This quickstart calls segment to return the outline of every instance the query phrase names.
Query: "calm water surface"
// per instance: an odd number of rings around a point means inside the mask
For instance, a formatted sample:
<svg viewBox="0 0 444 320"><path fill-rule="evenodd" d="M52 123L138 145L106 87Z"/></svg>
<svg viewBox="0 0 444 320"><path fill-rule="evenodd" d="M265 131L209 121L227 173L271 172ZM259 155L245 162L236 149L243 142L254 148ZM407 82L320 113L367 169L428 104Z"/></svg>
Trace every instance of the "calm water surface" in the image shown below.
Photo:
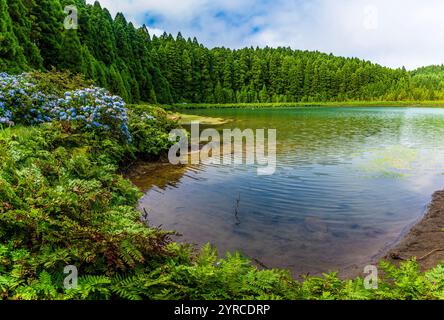
<svg viewBox="0 0 444 320"><path fill-rule="evenodd" d="M332 270L360 267L372 261L392 244L422 216L433 192L444 187L444 109L410 108L312 108L248 110L243 109L197 110L191 113L205 116L226 118L232 120L215 128L273 128L277 129L277 170L273 176L258 176L255 166L202 165L183 167L173 167L169 165L152 165L139 168L133 176L133 181L146 191L140 205L148 211L150 224L181 232L184 240L201 245L208 242L215 244L221 252L238 250L270 267L290 268L295 274L308 273L315 274Z"/></svg>

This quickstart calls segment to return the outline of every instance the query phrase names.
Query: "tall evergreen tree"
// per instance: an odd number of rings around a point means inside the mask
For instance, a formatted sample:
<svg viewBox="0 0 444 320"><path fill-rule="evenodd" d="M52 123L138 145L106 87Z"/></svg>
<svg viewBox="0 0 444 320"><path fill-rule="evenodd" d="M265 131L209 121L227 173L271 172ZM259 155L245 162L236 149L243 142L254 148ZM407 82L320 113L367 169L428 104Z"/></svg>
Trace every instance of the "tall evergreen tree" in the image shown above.
<svg viewBox="0 0 444 320"><path fill-rule="evenodd" d="M32 21L36 18L31 15L30 10L35 4L34 0L27 0L26 4L21 0L8 0L9 14L12 20L14 33L19 43L23 49L29 67L37 69L41 69L43 65L43 59L41 56L39 48L31 41Z"/></svg>
<svg viewBox="0 0 444 320"><path fill-rule="evenodd" d="M61 58L61 47L63 39L63 30L64 32L63 24L64 18L62 8L60 2L57 0L41 0L33 2L30 8L30 14L36 17L32 21L31 41L37 45L43 58L44 66L47 68L60 66Z"/></svg>
<svg viewBox="0 0 444 320"><path fill-rule="evenodd" d="M12 21L8 9L8 5L6 0L0 0L0 68L6 70L17 70L15 69L25 68L26 62L23 52L14 33Z"/></svg>
<svg viewBox="0 0 444 320"><path fill-rule="evenodd" d="M67 69L75 73L82 73L83 59L82 46L80 42L79 38L75 29L64 30L63 36L62 43L60 50L60 61L59 66L63 69Z"/></svg>

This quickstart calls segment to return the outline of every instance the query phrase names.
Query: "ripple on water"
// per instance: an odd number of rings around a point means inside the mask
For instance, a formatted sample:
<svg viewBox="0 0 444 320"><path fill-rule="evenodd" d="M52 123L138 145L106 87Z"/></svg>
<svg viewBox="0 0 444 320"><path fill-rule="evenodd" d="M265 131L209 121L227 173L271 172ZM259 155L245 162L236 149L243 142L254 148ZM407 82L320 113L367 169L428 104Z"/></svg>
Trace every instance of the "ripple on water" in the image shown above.
<svg viewBox="0 0 444 320"><path fill-rule="evenodd" d="M146 192L139 205L150 209L150 223L181 232L183 239L200 245L209 242L215 243L222 252L238 249L272 267L290 268L295 274L309 272L313 274L366 263L388 244L396 240L402 231L420 217L434 190L442 188L444 167L440 162L444 155L444 109L385 108L301 108L278 110L199 110L200 115L234 119L218 128L276 128L278 133L277 161L278 165L275 175L258 177L254 166L196 165L178 168L167 165L144 170L131 179Z"/></svg>

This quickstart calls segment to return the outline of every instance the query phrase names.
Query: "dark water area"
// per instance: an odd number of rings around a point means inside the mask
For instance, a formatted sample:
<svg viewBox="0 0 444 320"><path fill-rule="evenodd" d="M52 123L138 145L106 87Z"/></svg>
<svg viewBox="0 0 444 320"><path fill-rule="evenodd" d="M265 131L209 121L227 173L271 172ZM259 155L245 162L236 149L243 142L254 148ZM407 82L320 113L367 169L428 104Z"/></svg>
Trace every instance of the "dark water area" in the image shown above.
<svg viewBox="0 0 444 320"><path fill-rule="evenodd" d="M421 218L433 192L444 187L444 109L412 108L311 108L249 110L245 109L221 109L188 111L196 115L229 119L227 123L215 126L216 129L230 128L277 129L277 168L274 175L258 177L256 165L204 165L174 166L167 164L148 164L135 168L130 177L145 193L139 206L149 212L150 225L162 225L164 229L175 230L183 235L182 240L200 245L210 242L216 245L221 253L237 250L260 261L266 266L290 269L296 275L360 268L373 261L398 240L405 231Z"/></svg>

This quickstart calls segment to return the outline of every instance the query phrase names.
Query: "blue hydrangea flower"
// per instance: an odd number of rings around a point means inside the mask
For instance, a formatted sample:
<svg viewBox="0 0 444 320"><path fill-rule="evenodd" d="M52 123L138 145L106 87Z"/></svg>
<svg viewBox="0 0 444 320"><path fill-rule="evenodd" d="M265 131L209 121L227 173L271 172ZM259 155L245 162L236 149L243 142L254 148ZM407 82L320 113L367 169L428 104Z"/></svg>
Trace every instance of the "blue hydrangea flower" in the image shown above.
<svg viewBox="0 0 444 320"><path fill-rule="evenodd" d="M35 124L58 120L71 122L78 128L88 130L93 130L119 132L129 141L132 139L128 127L128 119L125 103L120 96L112 95L105 89L96 87L83 89L64 93L64 97L58 97L51 95L47 95L37 90L35 85L29 79L26 75L11 76L5 73L0 73L0 123L5 124L13 125L14 123Z"/></svg>

